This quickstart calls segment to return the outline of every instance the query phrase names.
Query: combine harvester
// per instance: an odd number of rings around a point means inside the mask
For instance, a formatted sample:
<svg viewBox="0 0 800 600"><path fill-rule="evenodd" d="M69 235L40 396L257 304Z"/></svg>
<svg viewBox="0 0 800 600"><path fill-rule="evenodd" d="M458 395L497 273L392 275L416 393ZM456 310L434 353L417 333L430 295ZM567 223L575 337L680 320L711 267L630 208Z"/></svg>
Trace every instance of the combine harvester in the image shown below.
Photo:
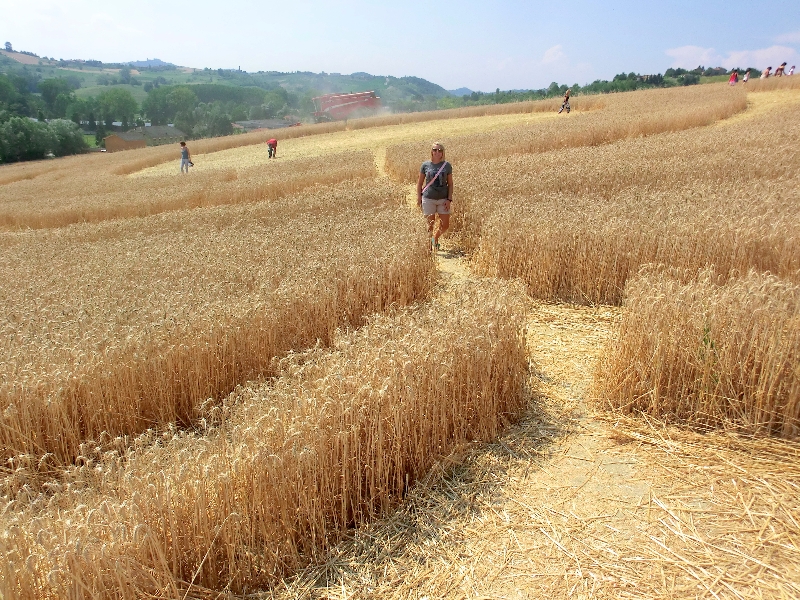
<svg viewBox="0 0 800 600"><path fill-rule="evenodd" d="M373 115L381 106L380 97L373 91L342 94L329 94L318 97L312 98L316 110L313 114L315 122L319 123Z"/></svg>

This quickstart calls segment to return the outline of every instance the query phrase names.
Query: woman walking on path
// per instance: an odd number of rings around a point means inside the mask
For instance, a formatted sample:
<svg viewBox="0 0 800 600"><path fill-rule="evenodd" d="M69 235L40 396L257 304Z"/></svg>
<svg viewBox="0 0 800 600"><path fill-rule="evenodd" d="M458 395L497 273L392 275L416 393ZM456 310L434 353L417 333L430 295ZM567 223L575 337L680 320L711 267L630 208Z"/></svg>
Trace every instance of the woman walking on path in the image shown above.
<svg viewBox="0 0 800 600"><path fill-rule="evenodd" d="M190 152L184 141L180 142L181 156L181 160L180 167L181 173L184 173L188 174L190 165L192 165Z"/></svg>
<svg viewBox="0 0 800 600"><path fill-rule="evenodd" d="M734 69L730 76L729 81L729 85L733 86L737 84L738 82L738 71Z"/></svg>
<svg viewBox="0 0 800 600"><path fill-rule="evenodd" d="M417 204L422 211L428 222L428 231L431 236L431 246L433 251L438 250L438 241L441 236L448 229L453 190L452 167L445 159L445 149L441 143L437 142L432 145L431 152L431 160L426 161L422 164L417 183ZM435 231L435 222L437 213L439 217L439 228Z"/></svg>
<svg viewBox="0 0 800 600"><path fill-rule="evenodd" d="M743 77L743 84L745 84L748 82L750 75L751 70L749 69L747 69Z"/></svg>

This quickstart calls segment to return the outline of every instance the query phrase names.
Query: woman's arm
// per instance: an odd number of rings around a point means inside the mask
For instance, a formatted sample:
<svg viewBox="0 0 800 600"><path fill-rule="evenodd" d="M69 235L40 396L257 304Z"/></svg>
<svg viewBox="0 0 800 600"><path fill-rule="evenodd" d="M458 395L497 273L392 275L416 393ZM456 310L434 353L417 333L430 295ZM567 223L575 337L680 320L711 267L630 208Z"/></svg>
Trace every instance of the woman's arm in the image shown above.
<svg viewBox="0 0 800 600"><path fill-rule="evenodd" d="M420 205L422 204L422 190L424 186L425 178L425 174L421 172L418 177L417 186L417 204Z"/></svg>

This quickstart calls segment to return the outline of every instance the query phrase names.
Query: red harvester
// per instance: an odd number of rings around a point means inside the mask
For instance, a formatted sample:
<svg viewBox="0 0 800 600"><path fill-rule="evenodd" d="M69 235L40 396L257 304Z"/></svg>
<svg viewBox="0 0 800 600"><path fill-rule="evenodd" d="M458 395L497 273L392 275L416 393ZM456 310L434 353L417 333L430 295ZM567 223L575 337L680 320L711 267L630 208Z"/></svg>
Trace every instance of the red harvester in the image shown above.
<svg viewBox="0 0 800 600"><path fill-rule="evenodd" d="M374 91L343 94L329 94L318 97L312 99L315 107L314 118L316 122L343 120L372 113L381 107L380 99Z"/></svg>

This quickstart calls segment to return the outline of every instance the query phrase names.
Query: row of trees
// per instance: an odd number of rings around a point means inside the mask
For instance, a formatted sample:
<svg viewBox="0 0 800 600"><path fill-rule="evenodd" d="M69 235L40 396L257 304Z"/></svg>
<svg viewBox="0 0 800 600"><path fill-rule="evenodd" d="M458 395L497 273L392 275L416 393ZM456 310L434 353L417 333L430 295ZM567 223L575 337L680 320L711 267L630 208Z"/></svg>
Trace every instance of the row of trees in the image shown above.
<svg viewBox="0 0 800 600"><path fill-rule="evenodd" d="M311 94L300 97L281 88L265 91L259 88L249 87L245 88L211 84L163 86L151 89L142 105L141 112L155 125L171 123L188 134L198 137L226 135L232 132L231 123L235 121L275 118L294 112L308 112L312 111Z"/></svg>
<svg viewBox="0 0 800 600"><path fill-rule="evenodd" d="M611 81L598 80L583 86L576 83L571 86L563 85L554 82L546 89L502 91L498 88L494 93L477 92L457 98L451 97L439 99L436 108L453 108L473 105L496 104L543 99L562 95L570 88L574 95L622 92L648 88L693 85L700 83L702 77L710 77L730 74L734 70L727 70L721 67L711 68L700 66L694 70L678 69L667 69L664 74L644 75L633 72L617 74ZM757 78L762 73L757 69L751 68L751 78ZM737 69L740 73L744 73L745 69Z"/></svg>
<svg viewBox="0 0 800 600"><path fill-rule="evenodd" d="M140 106L128 89L113 87L103 91L95 97L80 98L75 93L77 86L67 78L54 78L42 80L15 74L0 74L0 120L7 128L2 162L39 158L49 153L60 156L70 148L79 151L85 150L85 145L62 142L66 126L62 122L73 122L75 131L83 129L95 132L99 144L117 121L123 131L149 121L156 126L172 123L190 137L215 137L234 133L233 121L281 117L288 113L314 110L310 92L303 96L291 93L280 87L268 90L255 87L238 87L215 84L183 85L160 85L160 81L150 87L147 97ZM39 120L38 125L27 117ZM57 124L50 129L48 122Z"/></svg>
<svg viewBox="0 0 800 600"><path fill-rule="evenodd" d="M75 123L67 120L58 119L47 122L37 122L26 117L12 116L6 111L0 111L0 163L12 162L41 159L49 155L58 156L64 156L88 151L88 146L81 130Z"/></svg>

